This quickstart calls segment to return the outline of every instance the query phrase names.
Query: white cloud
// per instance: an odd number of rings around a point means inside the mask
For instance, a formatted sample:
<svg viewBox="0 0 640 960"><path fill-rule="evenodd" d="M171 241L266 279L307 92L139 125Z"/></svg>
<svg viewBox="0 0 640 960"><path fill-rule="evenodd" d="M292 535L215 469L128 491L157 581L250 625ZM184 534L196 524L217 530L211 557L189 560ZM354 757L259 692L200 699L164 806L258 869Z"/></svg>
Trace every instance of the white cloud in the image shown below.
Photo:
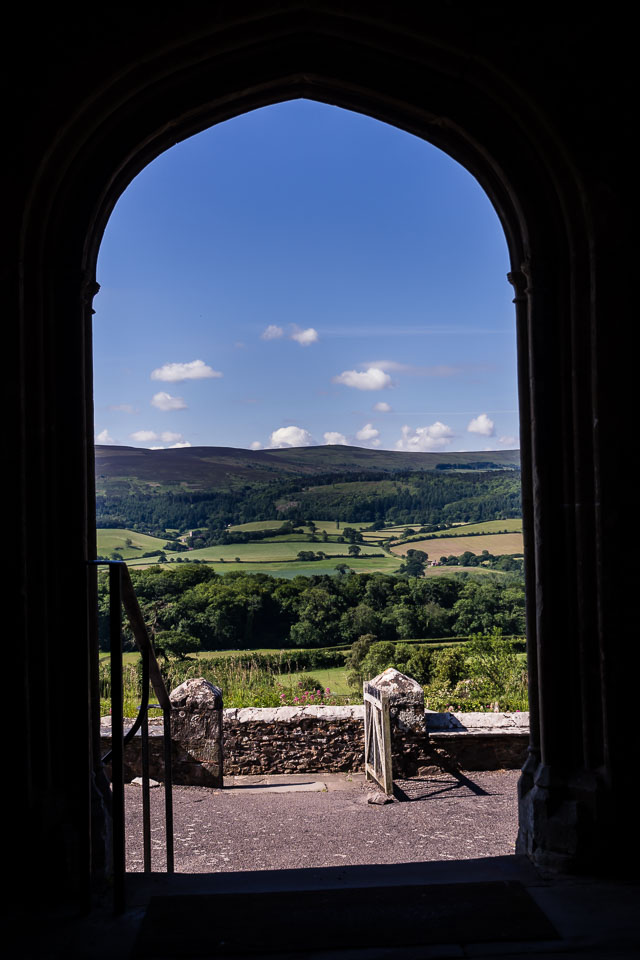
<svg viewBox="0 0 640 960"><path fill-rule="evenodd" d="M134 407L130 404L121 403L123 404L110 405L109 410L116 412L123 412L129 414L134 413Z"/></svg>
<svg viewBox="0 0 640 960"><path fill-rule="evenodd" d="M410 427L406 425L402 427L402 438L396 442L396 448L400 450L425 452L442 449L450 445L453 432L451 428L440 421L437 421L429 426L419 427L412 431Z"/></svg>
<svg viewBox="0 0 640 960"><path fill-rule="evenodd" d="M356 433L356 438L361 441L370 441L375 440L379 435L379 431L370 423L368 423Z"/></svg>
<svg viewBox="0 0 640 960"><path fill-rule="evenodd" d="M494 436L494 423L484 412L470 421L467 427L467 431L485 436Z"/></svg>
<svg viewBox="0 0 640 960"><path fill-rule="evenodd" d="M346 436L341 433L333 431L329 431L324 433L323 437L326 445L347 445L347 441Z"/></svg>
<svg viewBox="0 0 640 960"><path fill-rule="evenodd" d="M312 445L314 441L310 433L302 428L295 426L282 427L271 433L269 446L277 448L290 447L296 447Z"/></svg>
<svg viewBox="0 0 640 960"><path fill-rule="evenodd" d="M159 392L152 397L151 405L163 411L186 409L187 405L183 398L179 397L174 397L166 392Z"/></svg>
<svg viewBox="0 0 640 960"><path fill-rule="evenodd" d="M517 437L510 435L499 437L499 443L507 447L516 448L518 444Z"/></svg>
<svg viewBox="0 0 640 960"><path fill-rule="evenodd" d="M261 335L261 339L265 340L269 340L281 338L284 334L283 328L272 324L268 325Z"/></svg>
<svg viewBox="0 0 640 960"><path fill-rule="evenodd" d="M317 331L313 328L301 329L294 325L293 326L293 331L290 338L296 341L302 346L307 346L318 341L319 337Z"/></svg>
<svg viewBox="0 0 640 960"><path fill-rule="evenodd" d="M352 370L345 371L333 378L333 382L338 383L361 390L375 390L384 389L392 385L391 377L381 369L376 367L370 367L367 371L363 372Z"/></svg>
<svg viewBox="0 0 640 960"><path fill-rule="evenodd" d="M159 440L165 443L170 443L174 447L188 447L192 445L186 441L182 441L182 434L169 431L164 431L159 434L151 430L141 430L130 434L130 439L140 443L148 443ZM165 449L161 446L151 446L150 449Z"/></svg>
<svg viewBox="0 0 640 960"><path fill-rule="evenodd" d="M212 378L219 378L223 376L221 372L213 370L210 366L206 364L201 360L194 360L194 361L182 363L178 362L172 363L168 363L152 371L151 376L151 380L158 380L168 382L177 382L185 380L194 380Z"/></svg>
<svg viewBox="0 0 640 960"><path fill-rule="evenodd" d="M381 400L374 405L373 410L384 413L389 412L393 409L390 404Z"/></svg>
<svg viewBox="0 0 640 960"><path fill-rule="evenodd" d="M108 429L103 429L96 437L96 442L99 444L112 444L116 442L109 433Z"/></svg>
<svg viewBox="0 0 640 960"><path fill-rule="evenodd" d="M175 443L171 445L170 449L181 448L187 448L191 447L191 443L187 441L181 441Z"/></svg>
<svg viewBox="0 0 640 960"><path fill-rule="evenodd" d="M253 450L258 450L262 449L262 445L260 441L253 441L250 445L250 449Z"/></svg>

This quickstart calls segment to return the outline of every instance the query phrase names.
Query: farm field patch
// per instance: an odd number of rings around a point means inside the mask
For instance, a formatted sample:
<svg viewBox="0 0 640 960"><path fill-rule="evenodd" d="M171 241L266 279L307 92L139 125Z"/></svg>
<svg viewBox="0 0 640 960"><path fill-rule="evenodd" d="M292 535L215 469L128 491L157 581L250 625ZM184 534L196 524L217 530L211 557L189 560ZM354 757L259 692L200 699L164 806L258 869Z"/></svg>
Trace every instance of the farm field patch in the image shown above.
<svg viewBox="0 0 640 960"><path fill-rule="evenodd" d="M514 533L467 537L459 536L452 538L440 538L433 540L414 541L391 547L392 552L399 556L405 556L408 550L413 549L422 550L428 554L431 560L438 559L442 556L459 556L468 551L478 554L485 550L494 555L511 554L523 554L523 538L521 533Z"/></svg>
<svg viewBox="0 0 640 960"><path fill-rule="evenodd" d="M287 540L281 541L268 540L241 544L220 545L200 548L189 551L188 556L189 560L198 559L213 561L223 559L227 561L233 561L238 558L242 561L250 562L263 561L296 561L298 552L302 550L316 552L329 552L337 557L336 563L349 558L348 544L303 542ZM359 544L363 555L381 552L378 548L373 545ZM173 555L167 552L168 559ZM184 558L186 554L180 554Z"/></svg>
<svg viewBox="0 0 640 960"><path fill-rule="evenodd" d="M455 532L456 536L467 534L475 534L482 533L491 534L499 531L506 530L510 532L522 532L522 518L511 518L509 519L484 521L470 524L459 524L455 525ZM450 535L450 530L444 530L435 532L435 536L439 538L445 538Z"/></svg>
<svg viewBox="0 0 640 960"><path fill-rule="evenodd" d="M316 680L323 691L329 689L331 693L340 696L347 696L353 693L353 689L349 687L347 680L348 669L345 667L336 667L332 668L313 668L312 670L303 672L293 672L285 676L288 682L296 683L299 681L305 685L305 689L309 688L306 686L308 678Z"/></svg>
<svg viewBox="0 0 640 960"><path fill-rule="evenodd" d="M317 520L313 519L316 529L316 533L320 533L324 530L330 535L332 534L341 535L345 527L349 527L358 530L370 525L369 523L343 521L339 523L333 520ZM231 526L229 531L253 531L279 529L286 520L271 520L269 521L257 521ZM311 530L307 525L295 523L295 527L304 531L310 534Z"/></svg>
<svg viewBox="0 0 640 960"><path fill-rule="evenodd" d="M367 556L354 558L346 556L317 561L309 561L287 560L257 562L245 561L238 563L233 560L223 563L212 560L204 560L216 573L221 574L233 572L269 574L278 577L312 576L318 574L337 574L336 568L338 564L344 563L355 572L381 572L391 574L395 573L400 565L400 559L388 555L382 556ZM129 561L128 565L137 569L141 569L154 563L155 557L147 560ZM179 555L183 562L188 562L198 551L192 551L188 554ZM220 548L202 548L217 551Z"/></svg>
<svg viewBox="0 0 640 960"><path fill-rule="evenodd" d="M131 530L118 528L97 528L97 553L102 556L110 556L112 552L116 551L120 553L124 559L140 557L141 553L164 548L163 547L167 541ZM127 539L131 540L131 545L126 544Z"/></svg>

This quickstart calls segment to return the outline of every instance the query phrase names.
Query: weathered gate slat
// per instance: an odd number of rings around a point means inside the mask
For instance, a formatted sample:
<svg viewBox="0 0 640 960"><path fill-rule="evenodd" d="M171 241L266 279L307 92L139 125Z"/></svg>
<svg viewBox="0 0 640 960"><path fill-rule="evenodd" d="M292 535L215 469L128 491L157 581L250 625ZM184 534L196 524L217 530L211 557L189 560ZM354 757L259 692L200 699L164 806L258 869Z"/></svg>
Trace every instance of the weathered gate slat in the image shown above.
<svg viewBox="0 0 640 960"><path fill-rule="evenodd" d="M392 795L393 788L390 726L389 695L366 681L363 685L363 695L365 710L365 772L366 778L375 780L382 788L386 795Z"/></svg>

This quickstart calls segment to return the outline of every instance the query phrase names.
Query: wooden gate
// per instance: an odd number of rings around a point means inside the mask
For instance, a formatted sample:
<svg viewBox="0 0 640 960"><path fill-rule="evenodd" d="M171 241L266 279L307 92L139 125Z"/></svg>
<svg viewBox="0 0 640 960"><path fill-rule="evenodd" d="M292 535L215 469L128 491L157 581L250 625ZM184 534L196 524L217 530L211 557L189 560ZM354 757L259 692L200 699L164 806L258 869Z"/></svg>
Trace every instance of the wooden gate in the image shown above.
<svg viewBox="0 0 640 960"><path fill-rule="evenodd" d="M368 780L373 779L381 786L386 795L392 795L393 791L391 747L389 700L389 695L366 681L363 685L365 740L365 775Z"/></svg>

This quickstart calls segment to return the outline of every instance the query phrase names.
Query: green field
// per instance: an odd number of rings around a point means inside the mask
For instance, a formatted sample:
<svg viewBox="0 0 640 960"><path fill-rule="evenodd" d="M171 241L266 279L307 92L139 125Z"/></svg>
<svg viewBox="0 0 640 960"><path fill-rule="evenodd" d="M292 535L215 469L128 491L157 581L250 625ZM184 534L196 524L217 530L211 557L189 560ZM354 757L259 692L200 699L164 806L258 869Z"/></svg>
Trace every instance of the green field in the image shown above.
<svg viewBox="0 0 640 960"><path fill-rule="evenodd" d="M435 532L434 536L440 538L447 538L454 532L456 536L461 536L467 534L494 534L500 531L517 532L522 533L522 518L510 518L512 519L493 520L475 523L465 524L455 524L452 528Z"/></svg>
<svg viewBox="0 0 640 960"><path fill-rule="evenodd" d="M138 557L145 552L161 549L167 541L130 530L115 528L97 528L97 553L101 556L109 556L115 551L119 552L125 560ZM131 541L131 546L126 543L127 539Z"/></svg>
<svg viewBox="0 0 640 960"><path fill-rule="evenodd" d="M326 531L330 539L324 543L321 538L314 542L299 534L283 535L253 542L205 547L184 553L165 551L168 562L198 560L212 566L217 573L240 571L246 573L266 573L288 578L330 573L335 575L337 564L346 563L353 572L371 572L396 573L408 549L423 549L433 559L452 554L458 556L468 550L480 554L485 548L494 555L522 553L521 519L509 519L457 525L455 538L450 536L450 531L438 531L438 539L418 540L393 546L393 554L383 553L382 542L402 535L407 528L418 529L418 524L393 525L378 531L364 532L360 556L354 558L349 555L349 544L336 542L346 526L360 530L369 525L364 523L339 523L335 521L315 520L316 535ZM158 562L158 557L143 558L141 553L161 549L166 541L127 529L105 528L98 530L98 554L108 557L117 550L131 567L142 568ZM281 521L271 520L241 524L229 529L240 531L275 530L281 527ZM297 555L300 550L329 553L331 557L318 561L299 561ZM447 568L436 567L426 569L426 576L437 576L452 572ZM463 537L463 533L482 533L487 535ZM493 531L506 529L513 532L499 535ZM472 568L474 572L486 572L479 568Z"/></svg>
<svg viewBox="0 0 640 960"><path fill-rule="evenodd" d="M369 523L351 522L341 522L338 526L338 522L333 520L313 520L316 527L316 533L320 533L324 530L330 535L341 535L346 526L358 530L360 530L370 525ZM256 521L232 526L228 529L232 531L253 531L279 529L285 521L283 520L272 520L270 521ZM307 534L311 532L310 528L301 524L293 524L298 529L303 529Z"/></svg>
<svg viewBox="0 0 640 960"><path fill-rule="evenodd" d="M210 561L222 560L229 561L239 560L245 562L272 561L297 561L297 555L299 551L325 552L337 557L336 563L349 558L348 544L284 540L268 540L239 544L219 545L191 550L188 554L189 560L198 559ZM380 548L370 544L358 544L361 548L361 556L380 553ZM168 559L175 554L166 551Z"/></svg>
<svg viewBox="0 0 640 960"><path fill-rule="evenodd" d="M336 574L336 564L344 563L355 572L380 572L392 574L396 572L401 562L398 558L387 555L379 557L364 557L352 558L348 556L311 562L294 560L290 561L283 560L259 563L247 561L238 563L233 561L221 563L214 559L204 561L220 574L236 571L247 573L266 573L280 577L311 576L315 574ZM207 551L212 551L213 557L220 556L220 548L205 548L201 551L191 551L187 554L177 554L184 563ZM145 560L127 562L130 567L140 568L153 564L157 558L149 558ZM321 549L321 545L310 544L310 547ZM232 556L240 556L237 550Z"/></svg>
<svg viewBox="0 0 640 960"><path fill-rule="evenodd" d="M428 536L449 538L453 532L457 535L485 533L490 534L500 531L522 532L522 521L519 517L510 519L494 520L465 524L455 524L444 530L436 531ZM366 542L377 542L402 538L406 530L414 530L417 537L421 524L409 523L402 525L387 526L379 531L367 531L362 534Z"/></svg>
<svg viewBox="0 0 640 960"><path fill-rule="evenodd" d="M347 696L354 692L349 686L347 680L348 671L346 667L334 667L336 668L317 669L307 672L293 672L287 676L294 682L301 681L305 683L306 678L311 677L319 683L324 692L328 688L332 694L340 696Z"/></svg>

